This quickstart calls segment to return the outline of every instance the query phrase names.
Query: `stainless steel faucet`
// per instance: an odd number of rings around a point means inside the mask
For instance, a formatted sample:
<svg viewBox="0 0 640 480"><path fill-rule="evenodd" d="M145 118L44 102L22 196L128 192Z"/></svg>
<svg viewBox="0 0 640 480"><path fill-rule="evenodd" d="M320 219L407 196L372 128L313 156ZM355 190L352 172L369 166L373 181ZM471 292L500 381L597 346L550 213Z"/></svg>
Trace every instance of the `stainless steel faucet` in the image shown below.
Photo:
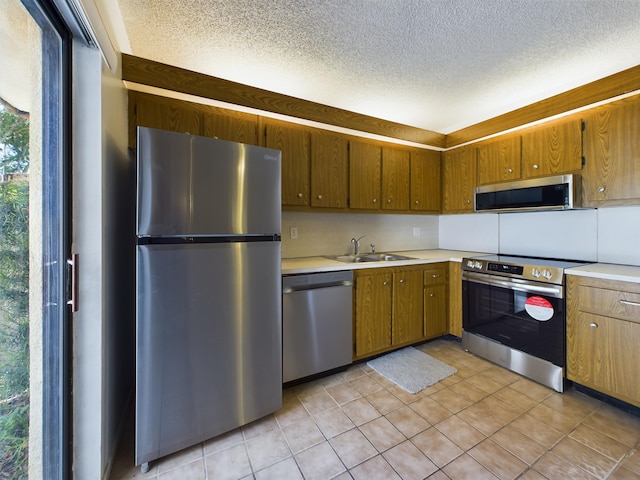
<svg viewBox="0 0 640 480"><path fill-rule="evenodd" d="M360 251L360 241L365 235L362 236L356 239L355 237L351 239L351 243L355 244L354 245L354 255L359 255Z"/></svg>

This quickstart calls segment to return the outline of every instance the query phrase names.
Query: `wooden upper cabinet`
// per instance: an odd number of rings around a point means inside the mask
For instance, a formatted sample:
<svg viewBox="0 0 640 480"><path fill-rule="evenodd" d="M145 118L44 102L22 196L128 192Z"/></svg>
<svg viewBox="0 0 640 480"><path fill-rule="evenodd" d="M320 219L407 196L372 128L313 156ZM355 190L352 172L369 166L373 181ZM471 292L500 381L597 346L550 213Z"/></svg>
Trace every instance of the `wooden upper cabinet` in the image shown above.
<svg viewBox="0 0 640 480"><path fill-rule="evenodd" d="M474 192L476 185L476 174L477 170L476 155L476 148L472 146L465 146L443 152L443 213L470 213L474 211Z"/></svg>
<svg viewBox="0 0 640 480"><path fill-rule="evenodd" d="M349 204L350 208L364 209L380 209L381 181L381 147L374 144L357 141L351 141L349 148Z"/></svg>
<svg viewBox="0 0 640 480"><path fill-rule="evenodd" d="M409 210L410 166L410 155L408 150L388 147L383 147L382 152L382 208L392 210Z"/></svg>
<svg viewBox="0 0 640 480"><path fill-rule="evenodd" d="M478 185L483 185L521 179L521 140L520 135L510 135L499 139L480 143L477 148Z"/></svg>
<svg viewBox="0 0 640 480"><path fill-rule="evenodd" d="M282 178L282 205L308 206L310 202L310 134L307 128L283 123L265 122L265 147L282 151L282 162L281 166Z"/></svg>
<svg viewBox="0 0 640 480"><path fill-rule="evenodd" d="M311 206L318 207L347 208L348 192L348 140L342 135L328 131L320 130L314 130L311 135Z"/></svg>
<svg viewBox="0 0 640 480"><path fill-rule="evenodd" d="M253 145L258 145L258 119L257 115L233 111L231 110L215 109L212 106L210 111L204 113L204 136Z"/></svg>
<svg viewBox="0 0 640 480"><path fill-rule="evenodd" d="M196 135L203 135L203 113L201 109L187 102L159 96L130 91L129 96L129 145L134 148L137 143L137 136L136 127L140 126Z"/></svg>
<svg viewBox="0 0 640 480"><path fill-rule="evenodd" d="M525 130L522 135L522 163L523 177L526 178L574 172L582 169L582 123L580 118L573 117L568 120L564 119L548 123Z"/></svg>
<svg viewBox="0 0 640 480"><path fill-rule="evenodd" d="M431 150L421 150L419 151L412 151L410 155L410 176L411 180L410 195L410 209L415 211L430 212L438 213L441 208L441 156L440 152Z"/></svg>
<svg viewBox="0 0 640 480"><path fill-rule="evenodd" d="M583 177L583 184L586 206L638 204L640 200L640 96L636 96L599 107L589 111L585 118L584 144L585 170Z"/></svg>

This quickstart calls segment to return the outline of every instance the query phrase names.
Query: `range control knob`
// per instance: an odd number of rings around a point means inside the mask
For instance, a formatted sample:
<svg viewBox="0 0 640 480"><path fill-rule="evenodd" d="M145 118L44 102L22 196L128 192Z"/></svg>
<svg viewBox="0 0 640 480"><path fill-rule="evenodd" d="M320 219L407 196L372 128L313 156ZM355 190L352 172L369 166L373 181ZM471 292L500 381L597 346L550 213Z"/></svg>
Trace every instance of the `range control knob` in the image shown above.
<svg viewBox="0 0 640 480"><path fill-rule="evenodd" d="M470 268L474 268L474 262L471 260L467 260L467 267Z"/></svg>
<svg viewBox="0 0 640 480"><path fill-rule="evenodd" d="M539 277L541 273L538 269L534 268L531 271L531 275L536 278L538 278Z"/></svg>
<svg viewBox="0 0 640 480"><path fill-rule="evenodd" d="M481 261L475 261L475 263L474 267L478 269L482 269L483 267L483 265Z"/></svg>
<svg viewBox="0 0 640 480"><path fill-rule="evenodd" d="M542 272L542 276L546 279L549 280L551 279L553 275L551 271L547 270L543 270Z"/></svg>

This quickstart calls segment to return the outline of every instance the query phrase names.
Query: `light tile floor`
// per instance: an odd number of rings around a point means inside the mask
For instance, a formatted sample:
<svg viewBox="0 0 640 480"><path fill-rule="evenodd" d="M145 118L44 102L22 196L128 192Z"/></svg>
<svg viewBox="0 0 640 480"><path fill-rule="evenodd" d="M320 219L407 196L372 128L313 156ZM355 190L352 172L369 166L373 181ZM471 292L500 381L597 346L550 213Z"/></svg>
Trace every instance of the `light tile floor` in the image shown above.
<svg viewBox="0 0 640 480"><path fill-rule="evenodd" d="M438 340L416 347L456 368L456 374L417 394L408 394L362 363L354 365L346 371L284 390L283 408L268 417L152 463L150 471L144 475L133 463L133 426L125 435L111 474L111 480L140 478L168 480L301 479L407 480L420 479L593 479L640 480L640 418L573 390L560 394L464 351L457 341Z"/></svg>

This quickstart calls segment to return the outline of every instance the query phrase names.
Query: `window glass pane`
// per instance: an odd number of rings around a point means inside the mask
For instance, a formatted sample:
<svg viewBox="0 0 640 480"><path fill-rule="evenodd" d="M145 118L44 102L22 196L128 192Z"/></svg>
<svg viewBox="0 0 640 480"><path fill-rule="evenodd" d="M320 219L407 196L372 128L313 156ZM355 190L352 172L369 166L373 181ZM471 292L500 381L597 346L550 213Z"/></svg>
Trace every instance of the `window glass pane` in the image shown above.
<svg viewBox="0 0 640 480"><path fill-rule="evenodd" d="M30 331L40 331L41 315L38 311L42 300L30 301L42 297L42 275L33 269L41 269L41 261L30 262L30 251L33 245L41 245L40 201L31 201L35 197L41 197L40 159L42 131L41 110L41 49L42 41L40 29L19 0L1 0L2 10L0 17L0 56L3 60L0 82L0 478L26 478L29 466L29 415L31 394L30 383ZM35 311L30 311L30 305L35 306Z"/></svg>

